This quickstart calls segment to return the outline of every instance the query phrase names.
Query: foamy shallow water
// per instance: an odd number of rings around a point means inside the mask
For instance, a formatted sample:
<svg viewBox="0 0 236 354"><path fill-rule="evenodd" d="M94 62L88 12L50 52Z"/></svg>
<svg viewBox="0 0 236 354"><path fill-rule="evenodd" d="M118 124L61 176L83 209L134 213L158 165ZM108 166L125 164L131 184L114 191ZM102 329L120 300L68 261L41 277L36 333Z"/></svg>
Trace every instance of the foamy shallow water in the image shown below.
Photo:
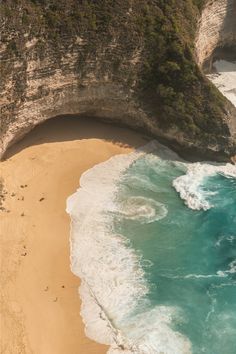
<svg viewBox="0 0 236 354"><path fill-rule="evenodd" d="M177 155L155 141L129 155L116 156L84 173L80 182L81 188L67 200L67 211L71 216L71 270L83 280L79 291L82 299L82 314L86 327L86 332L89 337L99 342L110 345L109 353L185 354L190 353L222 354L219 338L226 348L225 340L230 348L223 354L233 354L230 347L235 343L234 337L236 329L234 314L235 306L235 286L236 238L234 234L235 220L231 220L236 210L236 206L229 196L224 200L224 195L234 193L234 185L236 169L233 165L189 164L179 159ZM229 305L225 307L221 304L225 296ZM223 338L222 325L227 329ZM219 214L224 225L219 224ZM216 325L220 319L221 324L218 329Z"/></svg>

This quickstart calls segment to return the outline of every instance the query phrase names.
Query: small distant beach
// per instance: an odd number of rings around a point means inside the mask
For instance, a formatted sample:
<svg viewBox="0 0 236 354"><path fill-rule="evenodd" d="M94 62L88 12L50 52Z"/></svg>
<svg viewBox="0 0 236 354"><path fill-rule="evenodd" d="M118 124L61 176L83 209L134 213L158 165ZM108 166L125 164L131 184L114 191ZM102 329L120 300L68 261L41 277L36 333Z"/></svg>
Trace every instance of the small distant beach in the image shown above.
<svg viewBox="0 0 236 354"><path fill-rule="evenodd" d="M101 354L106 353L107 347L96 343L88 339L84 333L84 328L80 315L80 299L78 293L79 279L71 273L69 247L70 220L65 211L66 199L78 188L81 174L93 166L117 154L128 153L147 142L145 138L129 130L104 124L91 120L72 117L64 117L51 120L37 127L21 141L10 149L4 161L0 163L0 174L4 181L4 194L3 211L1 211L1 248L2 252L1 269L1 281L3 286L1 302L2 314L1 322L2 326L2 353L73 354Z"/></svg>
<svg viewBox="0 0 236 354"><path fill-rule="evenodd" d="M208 77L225 97L230 101L231 101L234 106L236 106L236 62L232 62L224 60L218 60L213 63L213 67L214 71L213 73L208 75Z"/></svg>

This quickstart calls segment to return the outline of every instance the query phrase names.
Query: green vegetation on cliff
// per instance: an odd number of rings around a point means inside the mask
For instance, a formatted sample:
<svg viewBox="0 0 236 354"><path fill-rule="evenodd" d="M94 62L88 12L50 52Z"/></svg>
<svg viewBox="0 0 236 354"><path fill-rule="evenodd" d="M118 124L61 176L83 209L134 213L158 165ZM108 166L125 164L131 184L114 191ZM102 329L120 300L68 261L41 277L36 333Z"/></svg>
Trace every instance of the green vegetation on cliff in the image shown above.
<svg viewBox="0 0 236 354"><path fill-rule="evenodd" d="M198 18L206 0L69 0L65 1L55 0L4 0L0 4L1 20L3 28L1 41L6 43L8 50L8 55L24 58L25 54L23 48L26 35L28 40L37 38L36 50L42 60L48 51L52 51L57 55L59 67L62 52L71 49L79 40L84 41L83 52L78 55L78 73L81 78L87 75L87 63L91 57L97 59L96 74L97 79L106 75L132 93L133 97L137 100L141 108L147 112L158 127L165 132L173 130L181 132L190 140L195 138L214 144L218 137L229 136L229 131L225 121L225 101L223 97L204 76L195 62L194 55L194 40L196 32ZM24 85L18 86L18 93L24 91ZM2 67L2 73L10 69Z"/></svg>
<svg viewBox="0 0 236 354"><path fill-rule="evenodd" d="M168 1L158 1L159 7L146 7L146 9L139 18L143 25L141 26L145 40L146 49L144 58L145 58L143 70L143 93L156 115L158 116L163 127L169 129L170 126L177 126L181 129L192 134L206 134L212 129L219 132L222 130L222 111L224 108L224 100L221 94L203 76L194 60L194 50L193 45L196 26L196 9L190 1L172 0Z"/></svg>

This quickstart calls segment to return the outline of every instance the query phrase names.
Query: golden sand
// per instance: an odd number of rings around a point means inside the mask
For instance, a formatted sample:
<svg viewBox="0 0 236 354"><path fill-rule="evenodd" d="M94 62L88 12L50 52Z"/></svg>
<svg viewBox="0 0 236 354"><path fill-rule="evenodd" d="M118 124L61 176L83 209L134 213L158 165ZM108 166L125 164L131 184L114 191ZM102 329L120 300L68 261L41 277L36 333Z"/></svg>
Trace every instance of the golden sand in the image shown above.
<svg viewBox="0 0 236 354"><path fill-rule="evenodd" d="M79 279L70 272L69 247L69 217L65 212L66 198L76 190L79 185L80 176L84 171L116 154L131 152L133 148L144 144L146 139L129 130L110 126L88 119L64 118L52 119L36 128L10 150L5 161L0 163L0 173L4 180L5 188L7 192L4 206L6 210L0 213L1 282L1 354L99 354L106 353L107 347L96 343L87 338L84 333L84 326L80 316L80 300L78 293Z"/></svg>

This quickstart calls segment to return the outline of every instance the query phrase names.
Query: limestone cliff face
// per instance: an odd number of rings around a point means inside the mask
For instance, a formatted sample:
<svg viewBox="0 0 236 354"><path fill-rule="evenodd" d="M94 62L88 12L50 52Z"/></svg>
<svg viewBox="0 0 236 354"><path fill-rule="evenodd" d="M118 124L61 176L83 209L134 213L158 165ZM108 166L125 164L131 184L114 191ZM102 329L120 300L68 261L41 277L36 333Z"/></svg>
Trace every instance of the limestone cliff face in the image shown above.
<svg viewBox="0 0 236 354"><path fill-rule="evenodd" d="M226 47L230 47L235 46L236 42L236 0L216 0L214 1L209 1L203 10L201 17L197 34L196 43L196 50L197 60L200 65L202 65L206 62L209 61L217 48Z"/></svg>
<svg viewBox="0 0 236 354"><path fill-rule="evenodd" d="M4 64L10 67L9 74L6 78L5 82L1 82L2 89L1 94L1 140L0 155L4 152L8 147L28 132L36 125L48 119L59 115L70 114L86 115L123 123L131 126L140 127L145 126L145 114L139 107L137 102L132 99L132 90L125 88L119 81L114 82L111 65L109 61L103 64L108 68L101 68L105 54L119 51L119 47L114 43L109 44L104 54L103 49L87 54L84 48L86 44L84 40L78 37L66 48L60 47L59 53L46 45L43 49L43 59L37 47L38 39L34 38L29 41L25 40L23 44L24 58L5 59ZM132 65L135 67L139 54L135 51L127 54L126 66Z"/></svg>
<svg viewBox="0 0 236 354"><path fill-rule="evenodd" d="M14 2L7 0L0 6L1 41L0 46L0 70L1 74L0 89L0 157L8 147L18 140L36 125L54 116L69 114L92 116L114 123L125 125L162 139L178 149L189 149L199 155L219 159L225 159L236 152L236 144L234 120L236 120L235 110L212 86L205 78L194 62L194 50L193 45L198 24L194 19L201 15L194 4L189 5L183 0L162 2L138 0L96 1L50 1L24 0ZM235 43L236 29L234 24L235 0L218 0L209 2L202 14L196 42L197 61L201 65L218 45Z"/></svg>

